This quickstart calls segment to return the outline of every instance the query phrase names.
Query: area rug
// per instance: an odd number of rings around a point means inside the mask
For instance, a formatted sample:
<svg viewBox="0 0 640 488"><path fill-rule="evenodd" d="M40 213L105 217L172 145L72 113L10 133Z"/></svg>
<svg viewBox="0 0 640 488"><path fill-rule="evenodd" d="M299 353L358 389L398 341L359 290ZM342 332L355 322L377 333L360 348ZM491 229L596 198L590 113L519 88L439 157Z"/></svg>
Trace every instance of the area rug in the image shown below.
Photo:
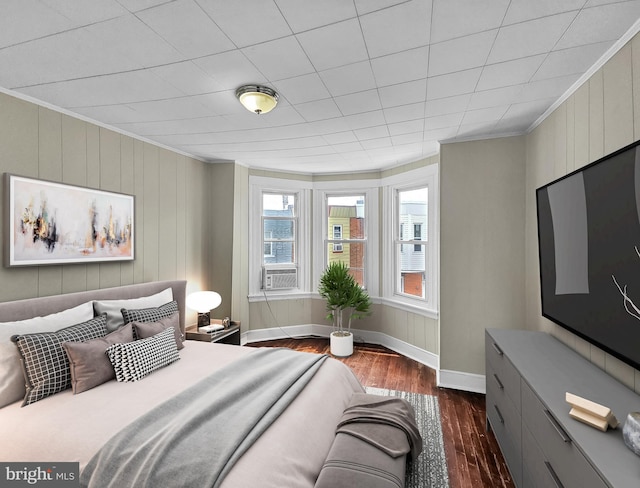
<svg viewBox="0 0 640 488"><path fill-rule="evenodd" d="M406 481L406 488L449 488L449 482L446 459L444 448L439 406L437 397L433 396L394 390L366 387L366 393L387 396L395 396L406 399L414 408L416 415L416 422L423 439L423 450L416 460L408 465Z"/></svg>

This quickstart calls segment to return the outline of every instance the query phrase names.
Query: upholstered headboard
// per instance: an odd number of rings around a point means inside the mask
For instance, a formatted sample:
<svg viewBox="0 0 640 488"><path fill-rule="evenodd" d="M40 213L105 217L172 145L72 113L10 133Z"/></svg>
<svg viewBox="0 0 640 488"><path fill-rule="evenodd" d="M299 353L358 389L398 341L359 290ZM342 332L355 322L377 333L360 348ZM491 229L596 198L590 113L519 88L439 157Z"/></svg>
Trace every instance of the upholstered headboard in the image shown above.
<svg viewBox="0 0 640 488"><path fill-rule="evenodd" d="M174 299L178 304L180 315L180 326L184 334L185 330L185 306L186 280L176 280L174 281L160 281L93 290L52 296L27 299L0 303L0 322L23 320L38 316L49 315L79 305L88 301L96 300L127 299L148 296L154 294L171 287Z"/></svg>

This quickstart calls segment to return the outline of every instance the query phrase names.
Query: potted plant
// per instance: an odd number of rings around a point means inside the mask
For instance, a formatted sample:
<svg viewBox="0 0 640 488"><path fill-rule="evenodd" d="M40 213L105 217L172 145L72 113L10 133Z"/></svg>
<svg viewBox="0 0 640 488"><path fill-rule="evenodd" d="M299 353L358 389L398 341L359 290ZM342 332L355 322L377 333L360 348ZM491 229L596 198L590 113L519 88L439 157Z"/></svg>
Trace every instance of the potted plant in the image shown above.
<svg viewBox="0 0 640 488"><path fill-rule="evenodd" d="M350 356L353 352L353 335L350 330L352 318L359 319L370 314L369 308L371 304L369 295L356 281L349 272L349 268L342 262L333 262L328 265L320 279L318 292L325 299L328 312L327 319L332 320L333 330L330 336L331 346L331 353L337 356Z"/></svg>

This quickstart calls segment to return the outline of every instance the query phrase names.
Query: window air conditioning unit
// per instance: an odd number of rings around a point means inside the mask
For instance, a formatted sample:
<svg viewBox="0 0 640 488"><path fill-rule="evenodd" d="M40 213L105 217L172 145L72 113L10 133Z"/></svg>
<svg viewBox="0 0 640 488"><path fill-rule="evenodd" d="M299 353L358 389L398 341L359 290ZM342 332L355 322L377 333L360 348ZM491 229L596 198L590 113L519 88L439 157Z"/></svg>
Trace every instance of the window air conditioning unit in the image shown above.
<svg viewBox="0 0 640 488"><path fill-rule="evenodd" d="M293 267L281 268L272 268L263 266L262 274L263 280L263 289L268 290L290 289L297 287L297 268Z"/></svg>

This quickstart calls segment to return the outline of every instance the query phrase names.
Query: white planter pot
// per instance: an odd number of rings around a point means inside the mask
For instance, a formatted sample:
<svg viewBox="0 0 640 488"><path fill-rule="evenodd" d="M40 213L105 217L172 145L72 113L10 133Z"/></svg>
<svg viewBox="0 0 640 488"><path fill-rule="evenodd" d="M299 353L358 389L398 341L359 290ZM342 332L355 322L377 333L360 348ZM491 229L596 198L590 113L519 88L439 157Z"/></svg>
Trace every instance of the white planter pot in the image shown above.
<svg viewBox="0 0 640 488"><path fill-rule="evenodd" d="M349 356L353 354L353 334L347 332L346 335L340 335L336 332L332 332L330 336L330 350L332 355L340 357L345 357Z"/></svg>

